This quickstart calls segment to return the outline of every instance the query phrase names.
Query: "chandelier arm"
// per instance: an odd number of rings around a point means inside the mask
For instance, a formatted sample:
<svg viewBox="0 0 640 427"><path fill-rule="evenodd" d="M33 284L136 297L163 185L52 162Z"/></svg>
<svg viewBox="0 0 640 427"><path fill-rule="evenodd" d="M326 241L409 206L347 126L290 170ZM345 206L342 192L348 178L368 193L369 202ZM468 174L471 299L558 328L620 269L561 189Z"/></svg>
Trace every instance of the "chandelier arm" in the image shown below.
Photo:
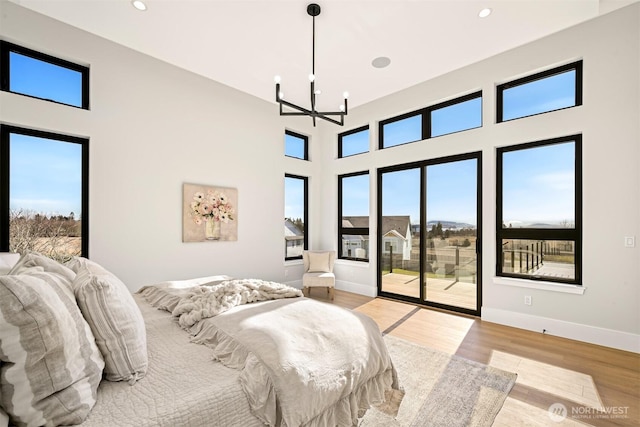
<svg viewBox="0 0 640 427"><path fill-rule="evenodd" d="M343 116L345 115L341 114L340 115L340 121L334 119L326 116L325 117L324 113L319 113L313 118L317 117L335 124L342 126L344 123Z"/></svg>
<svg viewBox="0 0 640 427"><path fill-rule="evenodd" d="M299 106L290 102L281 99L279 102L281 106L284 105L293 109L297 110L301 112L305 115L310 115L314 114L313 112L305 108ZM283 115L288 114L287 112L283 112Z"/></svg>

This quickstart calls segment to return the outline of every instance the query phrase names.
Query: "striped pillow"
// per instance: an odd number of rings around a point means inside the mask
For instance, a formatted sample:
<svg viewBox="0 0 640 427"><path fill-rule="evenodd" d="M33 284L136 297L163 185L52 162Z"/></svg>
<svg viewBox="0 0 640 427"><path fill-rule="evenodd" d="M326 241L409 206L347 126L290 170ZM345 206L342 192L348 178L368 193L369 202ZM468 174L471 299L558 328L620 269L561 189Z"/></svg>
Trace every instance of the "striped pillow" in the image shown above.
<svg viewBox="0 0 640 427"><path fill-rule="evenodd" d="M115 276L96 263L85 258L75 258L72 265L77 273L73 286L78 304L94 335L98 346L105 360L105 378L110 381L127 381L132 385L146 374L148 363L148 359L146 343L146 331L143 318L140 310L127 287Z"/></svg>
<svg viewBox="0 0 640 427"><path fill-rule="evenodd" d="M12 275L26 273L39 272L54 273L56 277L59 277L72 292L71 284L75 276L74 271L62 264L35 251L26 251L20 258L9 272L8 274Z"/></svg>
<svg viewBox="0 0 640 427"><path fill-rule="evenodd" d="M37 269L27 274L0 276L0 406L10 415L12 425L60 425L79 424L86 418L96 401L96 392L101 379L104 363L89 327L85 321L66 282L55 275Z"/></svg>

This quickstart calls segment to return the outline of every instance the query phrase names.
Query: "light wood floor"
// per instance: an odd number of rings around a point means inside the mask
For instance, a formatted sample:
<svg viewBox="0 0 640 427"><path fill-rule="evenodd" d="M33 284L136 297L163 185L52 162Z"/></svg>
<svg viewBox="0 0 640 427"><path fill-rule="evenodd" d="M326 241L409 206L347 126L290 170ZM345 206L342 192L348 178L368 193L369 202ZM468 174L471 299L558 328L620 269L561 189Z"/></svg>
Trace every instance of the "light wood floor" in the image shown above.
<svg viewBox="0 0 640 427"><path fill-rule="evenodd" d="M362 312L372 317L383 332L426 346L519 374L518 379L493 426L640 426L640 355L604 347L482 321L478 318L454 314L381 298L372 298L336 290L334 302L330 301L324 289L312 289L312 298ZM569 417L559 422L553 421L548 410L553 404L563 404Z"/></svg>

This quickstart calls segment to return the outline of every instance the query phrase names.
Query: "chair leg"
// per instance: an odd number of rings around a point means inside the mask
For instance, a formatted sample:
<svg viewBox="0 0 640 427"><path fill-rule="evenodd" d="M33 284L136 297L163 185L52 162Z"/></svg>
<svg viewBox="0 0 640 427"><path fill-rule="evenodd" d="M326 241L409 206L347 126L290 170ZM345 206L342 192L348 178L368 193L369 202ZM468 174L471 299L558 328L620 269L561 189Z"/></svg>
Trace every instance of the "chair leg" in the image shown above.
<svg viewBox="0 0 640 427"><path fill-rule="evenodd" d="M330 296L330 298L333 302L334 298L334 288L332 287L328 287L328 292Z"/></svg>
<svg viewBox="0 0 640 427"><path fill-rule="evenodd" d="M308 297L309 297L310 293L309 288L307 287L303 287L302 291L303 295L303 296Z"/></svg>

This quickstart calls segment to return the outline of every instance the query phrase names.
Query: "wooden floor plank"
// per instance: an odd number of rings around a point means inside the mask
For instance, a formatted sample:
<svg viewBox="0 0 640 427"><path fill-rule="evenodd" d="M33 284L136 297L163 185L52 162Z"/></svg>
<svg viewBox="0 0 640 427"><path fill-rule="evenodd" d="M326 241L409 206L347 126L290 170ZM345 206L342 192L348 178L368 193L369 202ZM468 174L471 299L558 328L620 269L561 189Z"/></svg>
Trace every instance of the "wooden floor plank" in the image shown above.
<svg viewBox="0 0 640 427"><path fill-rule="evenodd" d="M383 331L389 329L391 335L486 364L501 364L506 368L521 369L520 375L494 425L499 426L576 426L580 425L605 426L640 426L640 354L633 353L491 323L469 316L455 314L382 298L372 298L336 290L334 301L329 300L324 292L316 292L310 297L365 313L374 319ZM550 419L548 407L557 403L565 404L570 417L559 424ZM604 412L595 412L589 405L596 406L599 401Z"/></svg>

